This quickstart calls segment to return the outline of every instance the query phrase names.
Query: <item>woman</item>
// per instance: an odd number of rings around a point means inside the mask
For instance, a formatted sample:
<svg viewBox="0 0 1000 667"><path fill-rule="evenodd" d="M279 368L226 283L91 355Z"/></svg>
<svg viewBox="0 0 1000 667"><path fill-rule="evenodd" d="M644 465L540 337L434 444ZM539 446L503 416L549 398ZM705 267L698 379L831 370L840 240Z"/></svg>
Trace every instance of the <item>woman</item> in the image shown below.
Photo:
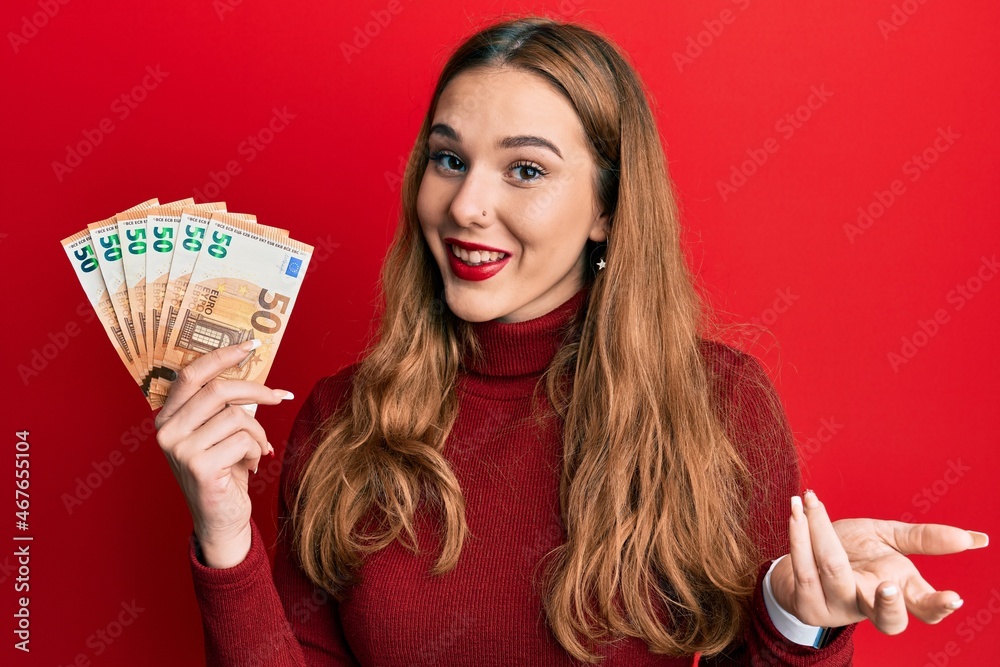
<svg viewBox="0 0 1000 667"><path fill-rule="evenodd" d="M854 624L868 617L884 632L901 632L909 612L926 622L939 622L961 603L955 592L935 592L901 553L952 553L983 544L985 536L950 527L858 519L832 523L814 493L799 495L798 463L785 417L768 378L754 358L701 337L705 322L679 244L678 218L655 123L639 78L613 44L580 26L529 17L491 26L462 44L444 67L405 173L402 218L382 272L385 301L379 336L361 361L318 383L298 416L287 446L279 500L281 531L272 577L246 492L248 475L272 449L260 424L236 405L278 402L291 394L244 382L213 379L252 350L249 343L206 354L181 372L157 421L159 441L185 493L194 519L191 556L210 664L572 664L581 661L621 665L717 664L850 664Z"/></svg>

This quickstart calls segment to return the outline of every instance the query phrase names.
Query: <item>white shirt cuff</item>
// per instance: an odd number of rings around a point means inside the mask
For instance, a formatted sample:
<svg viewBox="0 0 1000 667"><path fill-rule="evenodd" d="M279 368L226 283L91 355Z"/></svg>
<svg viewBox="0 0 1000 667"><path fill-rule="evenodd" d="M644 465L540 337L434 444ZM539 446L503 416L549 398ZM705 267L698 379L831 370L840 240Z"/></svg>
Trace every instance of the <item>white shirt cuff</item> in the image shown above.
<svg viewBox="0 0 1000 667"><path fill-rule="evenodd" d="M797 644L817 648L822 648L830 628L807 625L781 607L774 597L770 581L771 573L778 562L783 558L788 557L787 554L773 561L763 580L763 593L764 601L770 617L777 630L787 639Z"/></svg>

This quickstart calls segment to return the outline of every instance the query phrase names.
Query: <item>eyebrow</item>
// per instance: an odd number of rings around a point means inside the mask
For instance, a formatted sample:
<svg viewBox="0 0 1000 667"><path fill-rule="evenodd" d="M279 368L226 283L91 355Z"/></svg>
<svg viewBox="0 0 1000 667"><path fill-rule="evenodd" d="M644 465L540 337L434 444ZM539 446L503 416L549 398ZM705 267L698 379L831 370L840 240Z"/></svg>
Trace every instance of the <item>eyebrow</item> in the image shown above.
<svg viewBox="0 0 1000 667"><path fill-rule="evenodd" d="M552 152L561 159L564 159L558 147L546 139L541 137L530 135L519 135L501 138L496 144L497 148L506 149L524 147L535 147L547 149ZM436 123L431 128L429 134L438 134L455 141L461 144L461 138L458 132L448 125L443 123Z"/></svg>

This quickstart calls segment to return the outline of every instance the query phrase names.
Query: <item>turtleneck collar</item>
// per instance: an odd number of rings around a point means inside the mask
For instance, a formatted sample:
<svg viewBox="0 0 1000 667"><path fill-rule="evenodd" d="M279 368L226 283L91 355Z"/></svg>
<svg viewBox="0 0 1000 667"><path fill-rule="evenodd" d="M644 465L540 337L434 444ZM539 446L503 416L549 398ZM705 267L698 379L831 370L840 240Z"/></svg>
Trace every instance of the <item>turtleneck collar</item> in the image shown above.
<svg viewBox="0 0 1000 667"><path fill-rule="evenodd" d="M479 359L467 354L462 363L468 378L480 388L476 393L482 394L487 387L503 392L503 386L509 387L516 378L533 381L545 370L564 341L565 327L575 314L586 305L590 289L586 284L569 299L549 312L536 318L519 322L508 323L495 320L473 323L472 327L482 350L482 355Z"/></svg>

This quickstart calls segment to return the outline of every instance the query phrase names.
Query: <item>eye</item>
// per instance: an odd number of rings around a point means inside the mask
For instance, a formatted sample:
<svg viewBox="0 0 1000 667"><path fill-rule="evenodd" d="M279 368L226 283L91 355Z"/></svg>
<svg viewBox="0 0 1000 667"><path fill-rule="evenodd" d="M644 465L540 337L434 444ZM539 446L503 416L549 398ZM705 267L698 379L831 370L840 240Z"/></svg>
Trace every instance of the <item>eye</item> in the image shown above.
<svg viewBox="0 0 1000 667"><path fill-rule="evenodd" d="M521 175L526 177L518 180L532 181L536 181L547 175L549 173L538 165L530 162L521 161L511 165L511 170L515 172L521 171Z"/></svg>
<svg viewBox="0 0 1000 667"><path fill-rule="evenodd" d="M465 165L459 157L449 151L444 150L428 153L428 162L435 163L440 170L445 172L456 171L465 171ZM526 161L518 161L510 166L508 170L520 174L518 180L526 182L534 182L540 180L549 173L538 164Z"/></svg>
<svg viewBox="0 0 1000 667"><path fill-rule="evenodd" d="M464 166L459 158L455 155L449 152L441 151L428 154L428 160L437 164L439 168L448 171L457 170L456 164L462 166ZM449 165L448 160L454 161Z"/></svg>

